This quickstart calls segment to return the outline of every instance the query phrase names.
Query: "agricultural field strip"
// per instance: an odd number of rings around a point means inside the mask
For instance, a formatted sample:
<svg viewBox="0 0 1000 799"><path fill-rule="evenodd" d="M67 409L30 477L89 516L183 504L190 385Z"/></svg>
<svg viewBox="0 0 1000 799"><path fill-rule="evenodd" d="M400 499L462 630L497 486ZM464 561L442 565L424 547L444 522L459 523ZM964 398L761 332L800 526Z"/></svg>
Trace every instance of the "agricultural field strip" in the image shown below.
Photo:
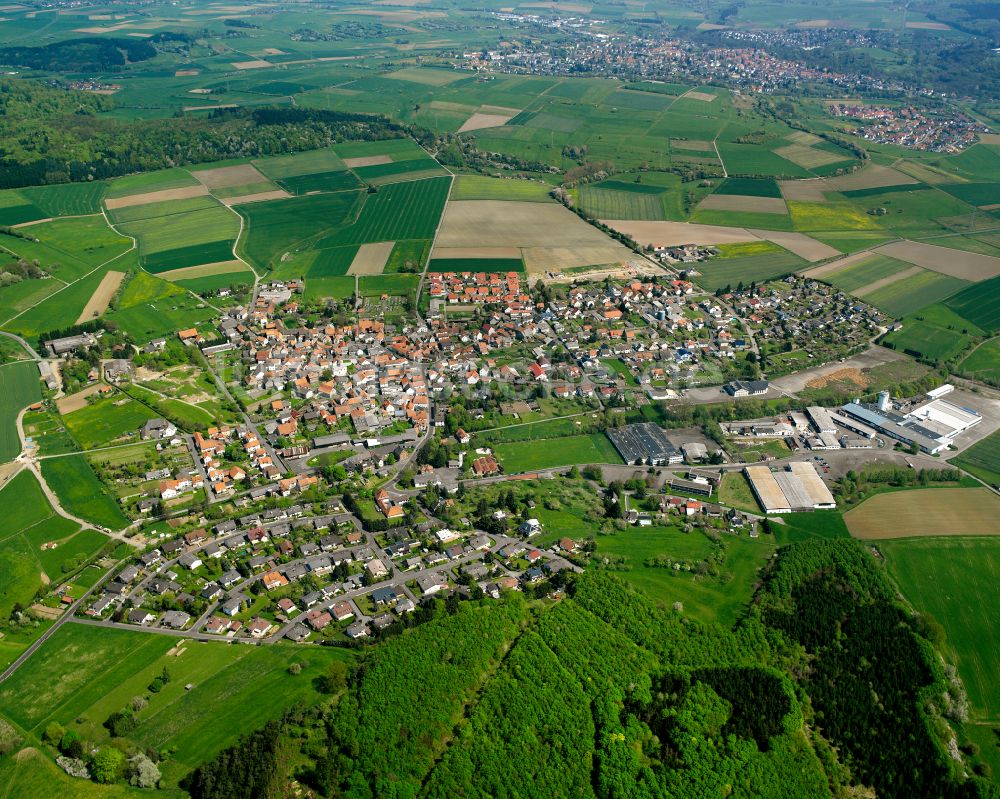
<svg viewBox="0 0 1000 799"><path fill-rule="evenodd" d="M137 249L137 243L132 237L124 236L132 241L132 246L127 250L99 264L75 280L66 283L54 292L47 295L42 299L3 321L0 326L5 326L19 317L25 314L36 307L41 305L69 287L76 284L122 257ZM102 210L102 213L108 225L119 235L123 235L113 227Z"/></svg>

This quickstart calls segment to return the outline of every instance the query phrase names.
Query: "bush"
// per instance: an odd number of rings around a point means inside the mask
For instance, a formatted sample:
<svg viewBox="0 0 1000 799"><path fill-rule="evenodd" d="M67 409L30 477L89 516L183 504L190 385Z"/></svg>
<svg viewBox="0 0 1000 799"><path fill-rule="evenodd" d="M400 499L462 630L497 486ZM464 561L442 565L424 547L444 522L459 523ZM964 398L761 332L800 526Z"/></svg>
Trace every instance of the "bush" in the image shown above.
<svg viewBox="0 0 1000 799"><path fill-rule="evenodd" d="M154 762L143 753L138 753L129 759L128 780L129 784L141 788L155 788L161 777L160 771Z"/></svg>
<svg viewBox="0 0 1000 799"><path fill-rule="evenodd" d="M95 781L104 784L113 783L120 779L124 771L125 757L121 751L111 746L104 746L93 758L90 765L90 770Z"/></svg>
<svg viewBox="0 0 1000 799"><path fill-rule="evenodd" d="M45 741L53 745L57 746L67 732L58 722L53 721L46 726L43 737Z"/></svg>

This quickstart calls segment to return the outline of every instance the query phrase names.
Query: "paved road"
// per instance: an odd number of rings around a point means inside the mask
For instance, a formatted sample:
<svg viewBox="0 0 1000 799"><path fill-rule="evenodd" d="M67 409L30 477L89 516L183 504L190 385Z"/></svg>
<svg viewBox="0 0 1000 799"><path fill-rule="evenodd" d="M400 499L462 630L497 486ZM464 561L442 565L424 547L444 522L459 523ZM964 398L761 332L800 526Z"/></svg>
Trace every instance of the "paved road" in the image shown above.
<svg viewBox="0 0 1000 799"><path fill-rule="evenodd" d="M1 335L14 340L20 344L32 357L36 361L42 361L43 359L26 340L12 333L4 331L0 331L0 335Z"/></svg>

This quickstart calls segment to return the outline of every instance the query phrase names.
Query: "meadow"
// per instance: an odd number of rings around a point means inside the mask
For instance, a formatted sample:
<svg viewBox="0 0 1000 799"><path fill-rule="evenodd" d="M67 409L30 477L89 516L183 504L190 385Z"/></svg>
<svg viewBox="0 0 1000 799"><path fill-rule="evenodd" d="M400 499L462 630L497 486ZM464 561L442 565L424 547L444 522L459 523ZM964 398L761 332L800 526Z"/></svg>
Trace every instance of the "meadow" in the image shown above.
<svg viewBox="0 0 1000 799"><path fill-rule="evenodd" d="M938 326L914 317L904 321L904 329L891 333L884 341L896 349L933 362L941 362L949 360L962 352L970 346L971 340L968 336L958 331Z"/></svg>
<svg viewBox="0 0 1000 799"><path fill-rule="evenodd" d="M902 594L918 611L928 614L943 626L946 636L945 648L957 666L969 698L972 720L1000 722L1000 616L995 612L1000 590L1000 538L953 538L949 537L879 544L886 563Z"/></svg>
<svg viewBox="0 0 1000 799"><path fill-rule="evenodd" d="M958 364L957 371L983 381L994 384L1000 383L1000 340L992 339L978 346Z"/></svg>
<svg viewBox="0 0 1000 799"><path fill-rule="evenodd" d="M139 428L147 421L157 416L146 407L133 399L120 395L114 395L94 401L80 410L66 414L63 418L67 429L83 449L87 450L112 444L124 437L137 437Z"/></svg>
<svg viewBox="0 0 1000 799"><path fill-rule="evenodd" d="M591 216L598 219L617 220L636 220L659 221L665 218L664 201L666 190L661 186L612 180L582 186L579 191L579 199L580 207Z"/></svg>
<svg viewBox="0 0 1000 799"><path fill-rule="evenodd" d="M150 791L131 787L124 784L112 785L100 785L96 783L71 777L64 772L46 755L37 749L27 746L14 757L0 758L0 784L5 785L5 797L30 797L34 799L64 799L71 796L75 799L135 799L150 795ZM189 794L178 789L157 790L156 795L162 799L182 799Z"/></svg>
<svg viewBox="0 0 1000 799"><path fill-rule="evenodd" d="M0 366L0 462L10 461L22 450L16 427L17 414L23 409L41 399L40 378L37 365L32 361L16 361Z"/></svg>
<svg viewBox="0 0 1000 799"><path fill-rule="evenodd" d="M45 460L41 462L42 475L66 511L95 524L114 530L122 529L129 523L115 501L105 493L103 487L83 455L68 455Z"/></svg>
<svg viewBox="0 0 1000 799"><path fill-rule="evenodd" d="M595 463L621 464L622 460L604 433L595 433L567 436L556 439L543 439L496 444L495 449L496 455L506 473L521 473L539 469Z"/></svg>
<svg viewBox="0 0 1000 799"><path fill-rule="evenodd" d="M614 573L666 607L681 601L685 614L704 622L732 626L743 613L753 593L758 572L775 550L774 541L768 538L751 539L739 536L723 536L720 543L714 544L702 533L696 530L687 534L677 527L631 527L611 535L598 535L596 556L605 555L624 559L625 569ZM656 557L691 563L705 560L717 546L724 550L720 575L696 574L686 568L678 571L665 565L654 565Z"/></svg>
<svg viewBox="0 0 1000 799"><path fill-rule="evenodd" d="M318 696L312 682L333 660L352 660L350 651L331 648L311 648L309 653L287 645L261 648L215 643L184 642L182 652L172 651L179 639L142 632L68 624L58 631L47 645L50 657L37 661L37 668L23 669L0 687L0 702L13 722L39 735L53 719L97 742L108 739L102 723L113 712L121 710L135 695L149 695L149 707L139 713L139 726L129 735L136 743L171 753L163 768L166 784L173 785L189 770L233 742L241 734L257 728L297 701L313 702ZM146 687L166 666L172 678L160 693L149 694ZM288 674L288 665L296 661L304 667L299 675Z"/></svg>
<svg viewBox="0 0 1000 799"><path fill-rule="evenodd" d="M968 449L952 460L953 463L992 485L1000 485L1000 432L995 432Z"/></svg>
<svg viewBox="0 0 1000 799"><path fill-rule="evenodd" d="M492 178L478 175L457 175L454 180L450 198L454 200L511 200L548 202L552 200L549 194L551 187L547 184L537 181Z"/></svg>

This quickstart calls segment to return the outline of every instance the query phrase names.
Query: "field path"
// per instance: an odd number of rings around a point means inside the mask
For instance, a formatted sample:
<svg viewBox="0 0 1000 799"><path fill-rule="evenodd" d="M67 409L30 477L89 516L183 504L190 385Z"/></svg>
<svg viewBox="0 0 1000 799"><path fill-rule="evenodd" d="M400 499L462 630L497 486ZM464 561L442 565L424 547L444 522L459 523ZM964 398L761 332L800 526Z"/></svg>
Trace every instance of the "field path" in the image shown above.
<svg viewBox="0 0 1000 799"><path fill-rule="evenodd" d="M727 179L728 175L725 163L717 146L717 137L712 140L712 144L715 151L720 164L723 170L723 177Z"/></svg>

